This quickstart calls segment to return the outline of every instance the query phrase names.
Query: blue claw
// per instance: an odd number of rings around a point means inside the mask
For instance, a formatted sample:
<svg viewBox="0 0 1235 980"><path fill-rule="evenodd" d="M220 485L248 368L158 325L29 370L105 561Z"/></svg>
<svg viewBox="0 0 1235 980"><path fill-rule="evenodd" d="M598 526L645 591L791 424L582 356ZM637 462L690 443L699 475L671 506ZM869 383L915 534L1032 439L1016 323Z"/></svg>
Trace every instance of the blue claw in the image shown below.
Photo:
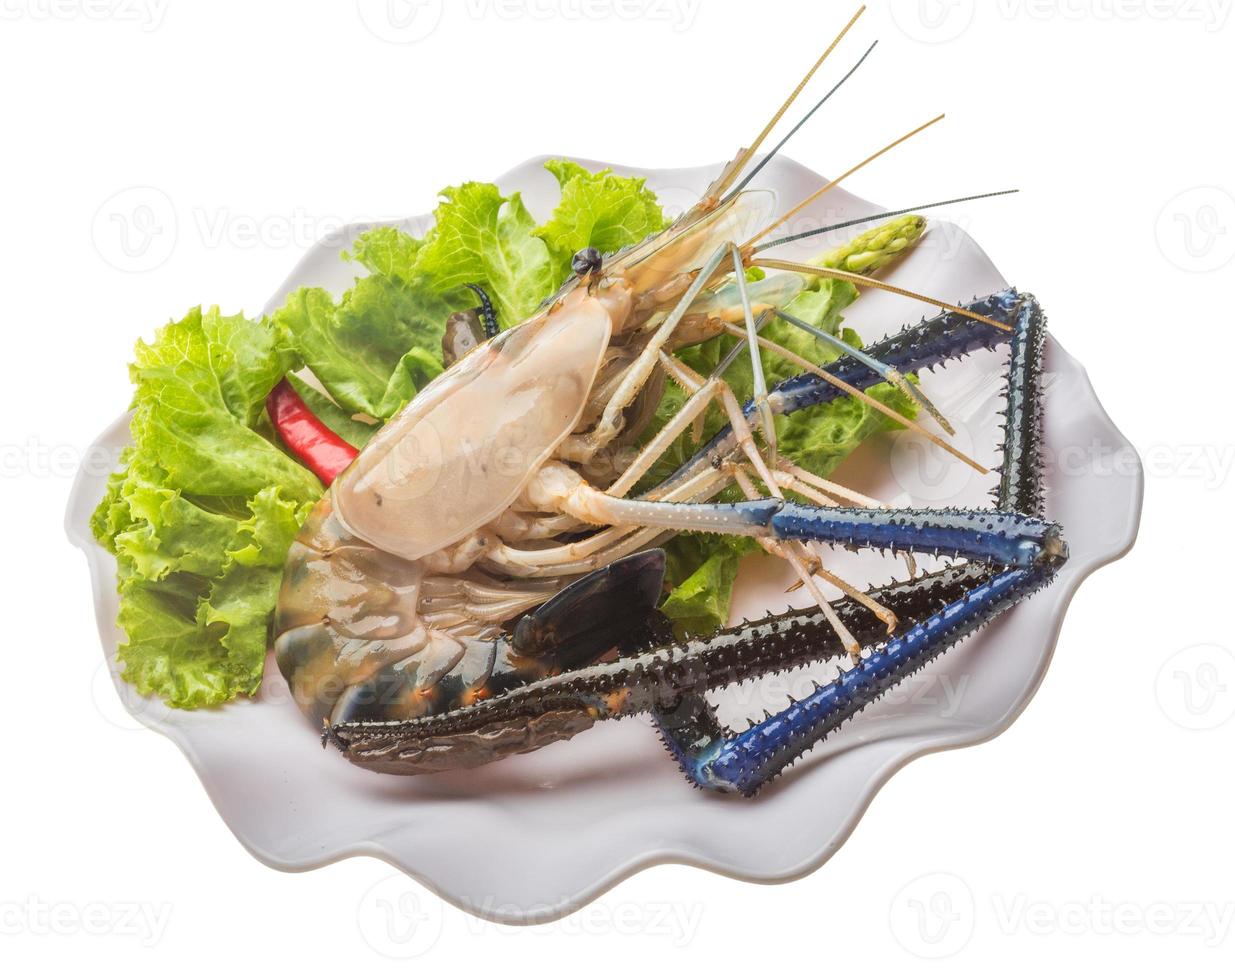
<svg viewBox="0 0 1235 980"><path fill-rule="evenodd" d="M991 569L978 584L882 644L852 668L798 702L735 735L721 728L705 705L693 707L704 719L690 725L657 715L661 733L691 782L702 788L751 795L811 747L909 675L1049 581L1068 555L1059 527L1045 522L1039 464L1041 392L1038 384L1046 324L1034 298L1010 290L974 304L971 309L1010 323L1010 335L950 313L903 332L867 352L902 371L917 370L980 347L1007 341L1012 345L1000 485L996 493L997 511L887 511L807 507L788 503L771 515L767 525L777 536L823 540L854 546L934 551L974 559ZM835 397L835 389L811 376L787 380L778 390L786 412ZM840 358L831 369L861 388L879 376L857 360ZM720 440L706 452L717 453L724 440Z"/></svg>
<svg viewBox="0 0 1235 980"><path fill-rule="evenodd" d="M869 705L889 688L925 664L962 637L994 618L1049 577L1048 569L1008 569L934 615L891 640L835 680L749 730L707 747L698 757L693 780L703 787L751 795L811 746Z"/></svg>
<svg viewBox="0 0 1235 980"><path fill-rule="evenodd" d="M807 539L857 548L872 548L946 555L1016 567L1027 567L1035 561L1052 526L1039 519L1006 512L986 510L902 510L825 508L787 503L771 518L770 527L778 538Z"/></svg>

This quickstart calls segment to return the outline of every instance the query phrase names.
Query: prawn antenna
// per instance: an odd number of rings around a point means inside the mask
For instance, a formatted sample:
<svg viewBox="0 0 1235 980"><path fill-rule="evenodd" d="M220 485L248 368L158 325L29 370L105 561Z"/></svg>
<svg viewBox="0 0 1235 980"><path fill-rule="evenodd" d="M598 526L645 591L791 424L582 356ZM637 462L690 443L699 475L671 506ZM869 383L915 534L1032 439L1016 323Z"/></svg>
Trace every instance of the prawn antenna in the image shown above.
<svg viewBox="0 0 1235 980"><path fill-rule="evenodd" d="M936 208L1019 193L1018 189L1000 190L934 202L853 219L819 228L790 235L758 245L753 251L760 252L785 244L870 222L879 221L903 215Z"/></svg>
<svg viewBox="0 0 1235 980"><path fill-rule="evenodd" d="M729 169L728 180L740 173L751 161L761 145L805 87L818 69L834 50L866 10L865 4L863 4L820 56L768 122L749 148L743 149ZM723 188L719 188L715 193L719 194Z"/></svg>
<svg viewBox="0 0 1235 980"><path fill-rule="evenodd" d="M803 117L777 144L768 154L764 156L734 188L725 197L724 202L742 192L765 166L774 158L785 145L810 119L849 79L861 66L877 46L879 41L875 41L849 70Z"/></svg>
<svg viewBox="0 0 1235 980"><path fill-rule="evenodd" d="M1005 332L1011 332L1012 326L969 309L899 287L885 281L860 274L824 266L815 266L805 263L769 258L756 258L744 264L748 266L794 272L804 276L834 279L849 282L860 287L873 288L938 307L977 322L981 322Z"/></svg>
<svg viewBox="0 0 1235 980"><path fill-rule="evenodd" d="M742 252L747 252L755 243L799 213L805 208L853 174L899 145L905 142L945 118L944 113L905 134L869 156L833 180L826 183L776 220L755 234L742 245Z"/></svg>

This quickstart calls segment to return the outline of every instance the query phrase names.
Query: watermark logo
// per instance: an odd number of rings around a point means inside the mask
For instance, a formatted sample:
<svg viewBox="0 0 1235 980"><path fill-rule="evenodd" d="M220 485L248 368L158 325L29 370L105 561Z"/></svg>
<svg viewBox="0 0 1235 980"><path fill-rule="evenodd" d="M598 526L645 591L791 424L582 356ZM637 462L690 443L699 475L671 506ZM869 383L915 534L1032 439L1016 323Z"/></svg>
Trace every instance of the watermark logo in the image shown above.
<svg viewBox="0 0 1235 980"><path fill-rule="evenodd" d="M1164 662L1156 677L1155 692L1160 708L1171 721L1183 728L1195 731L1211 730L1227 722L1235 713L1235 655L1227 648L1214 644L1198 644L1178 651Z"/></svg>
<svg viewBox="0 0 1235 980"><path fill-rule="evenodd" d="M121 190L106 200L95 214L92 225L92 238L96 251L109 264L123 272L145 272L153 270L164 264L174 251L178 230L178 221L175 205L164 191L150 186L138 186Z"/></svg>
<svg viewBox="0 0 1235 980"><path fill-rule="evenodd" d="M283 213L258 214L234 211L228 206L177 204L165 191L154 187L128 187L110 196L98 209L92 222L92 238L97 253L110 265L124 272L150 272L164 264L182 243L197 243L208 249L307 249L318 245L335 250L351 246L354 236L369 226L395 224L414 238L424 236L432 220L394 221L386 216L363 214L348 216L312 213L300 206Z"/></svg>
<svg viewBox="0 0 1235 980"><path fill-rule="evenodd" d="M376 952L393 959L412 959L422 956L434 948L441 936L444 922L442 901L402 874L393 874L371 887L362 898L358 907L357 924L362 937Z"/></svg>
<svg viewBox="0 0 1235 980"><path fill-rule="evenodd" d="M1197 273L1211 272L1226 266L1235 256L1235 197L1219 187L1203 186L1185 190L1170 200L1162 209L1157 218L1155 233L1159 249L1165 258L1183 271Z"/></svg>
<svg viewBox="0 0 1235 980"><path fill-rule="evenodd" d="M955 499L964 493L977 472L917 430L904 429L897 432L892 440L889 462L895 482L917 504L935 504ZM955 449L969 458L973 458L975 441L966 424L954 423L955 435L943 438Z"/></svg>
<svg viewBox="0 0 1235 980"><path fill-rule="evenodd" d="M961 714L971 681L970 674L950 675L925 670L908 678L879 697L880 708L886 712L914 714L923 711L940 720L954 719ZM734 678L735 686L727 690L724 702L727 709L754 719L760 709L776 712L813 694L817 688L834 682L837 676L834 670L831 676L808 672L795 672L762 675L751 681L739 682Z"/></svg>
<svg viewBox="0 0 1235 980"><path fill-rule="evenodd" d="M444 0L357 0L357 10L362 23L377 39L396 44L409 44L423 40L435 32L442 20L444 11Z"/></svg>
<svg viewBox="0 0 1235 980"><path fill-rule="evenodd" d="M307 249L318 243L341 248L350 245L348 233L354 223L371 219L312 214L303 208L297 207L287 214L272 214L261 216L234 212L226 207L211 209L197 207L192 210L193 226L200 241L207 248L245 249L258 247ZM374 223L381 223L381 219L374 218Z"/></svg>
<svg viewBox="0 0 1235 980"><path fill-rule="evenodd" d="M921 876L903 886L892 900L889 916L890 929L897 942L909 953L925 959L941 959L954 955L966 946L973 934L975 923L975 905L973 893L968 884L956 874L936 872Z"/></svg>
<svg viewBox="0 0 1235 980"><path fill-rule="evenodd" d="M975 0L889 0L889 7L892 18L897 27L910 38L919 42L936 44L955 40L967 30L973 21L976 5Z"/></svg>
<svg viewBox="0 0 1235 980"><path fill-rule="evenodd" d="M1211 948L1225 943L1235 922L1235 902L1163 900L1144 902L1094 894L1086 898L1037 898L1021 893L986 892L978 904L967 882L952 873L937 872L914 879L898 892L891 905L890 926L894 937L910 954L929 959L940 959L956 954L971 940L980 917L983 929L1007 936L1093 936L1110 937L1169 936L1199 941Z"/></svg>
<svg viewBox="0 0 1235 980"><path fill-rule="evenodd" d="M100 663L92 675L91 688L92 701L99 715L116 728L128 731L144 731L151 727L158 727L169 720L172 709L158 697L142 697L128 681L118 680L110 665L105 661Z"/></svg>

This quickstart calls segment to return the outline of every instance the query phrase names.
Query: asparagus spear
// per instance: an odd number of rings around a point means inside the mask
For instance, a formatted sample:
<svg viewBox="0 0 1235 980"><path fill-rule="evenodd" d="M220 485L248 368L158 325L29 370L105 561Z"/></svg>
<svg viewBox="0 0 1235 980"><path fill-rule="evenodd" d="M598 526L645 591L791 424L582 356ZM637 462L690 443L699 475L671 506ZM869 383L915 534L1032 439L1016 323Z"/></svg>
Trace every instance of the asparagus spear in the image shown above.
<svg viewBox="0 0 1235 980"><path fill-rule="evenodd" d="M919 241L925 229L926 219L918 215L905 215L891 220L854 238L847 243L817 257L809 264L867 275L900 258ZM950 436L956 431L943 415L914 383L894 369L871 360L842 341L791 315L780 313L783 318L827 343L838 347L842 352L861 360L931 414Z"/></svg>
<svg viewBox="0 0 1235 980"><path fill-rule="evenodd" d="M918 215L906 215L889 221L857 236L847 243L823 254L811 263L817 265L865 275L869 275L899 258L916 244L925 230L926 219Z"/></svg>

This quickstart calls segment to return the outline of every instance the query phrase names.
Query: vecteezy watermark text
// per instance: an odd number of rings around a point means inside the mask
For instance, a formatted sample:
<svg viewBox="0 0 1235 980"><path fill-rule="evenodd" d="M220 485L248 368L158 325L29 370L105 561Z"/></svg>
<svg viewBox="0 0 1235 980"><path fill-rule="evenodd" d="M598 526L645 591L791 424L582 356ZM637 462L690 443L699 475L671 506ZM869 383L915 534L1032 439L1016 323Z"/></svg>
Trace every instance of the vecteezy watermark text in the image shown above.
<svg viewBox="0 0 1235 980"><path fill-rule="evenodd" d="M46 22L67 22L81 20L99 22L107 21L137 24L144 33L156 30L162 25L169 4L167 0L0 0L0 20L14 21L23 20Z"/></svg>
<svg viewBox="0 0 1235 980"><path fill-rule="evenodd" d="M1230 17L1233 0L997 0L992 4L978 4L976 0L888 0L890 14L897 27L907 36L919 42L937 44L955 40L967 32L981 10L983 17L992 13L1006 21L1056 21L1109 23L1168 22L1198 25L1203 31L1214 32L1224 29Z"/></svg>
<svg viewBox="0 0 1235 980"><path fill-rule="evenodd" d="M301 251L317 244L332 248L345 248L351 244L350 234L370 225L391 223L388 217L368 214L347 216L314 213L300 206L287 213L258 214L235 210L227 206L178 205L166 191L153 186L134 186L115 192L99 206L92 221L91 234L96 253L111 266L123 272L137 273L154 271L170 259L183 239L194 238L207 249L293 248ZM396 223L417 238L428 232L429 221Z"/></svg>
<svg viewBox="0 0 1235 980"><path fill-rule="evenodd" d="M464 0L450 8L450 17L461 15L474 22L487 21L512 22L526 20L543 22L550 20L603 22L614 20L668 25L675 32L685 31L693 25L702 0ZM396 44L409 44L424 40L435 32L444 21L447 11L443 0L357 0L357 11L361 21L371 34L383 41Z"/></svg>
<svg viewBox="0 0 1235 980"><path fill-rule="evenodd" d="M1042 21L1060 19L1075 21L1092 20L1101 22L1150 20L1160 22L1171 21L1200 24L1207 31L1218 31L1226 24L1231 8L1231 0L996 0L996 7L1003 18L1010 20L1022 17Z"/></svg>
<svg viewBox="0 0 1235 980"><path fill-rule="evenodd" d="M889 927L894 938L908 952L923 959L939 959L959 953L979 929L993 929L1004 935L1133 937L1146 935L1179 937L1216 948L1228 939L1235 924L1235 901L1168 900L1142 901L1112 898L1098 894L1076 899L1035 898L1023 893L992 893L977 899L969 882L951 872L936 872L916 877L897 891L890 904Z"/></svg>
<svg viewBox="0 0 1235 980"><path fill-rule="evenodd" d="M1083 900L1064 901L1036 900L1022 894L1012 896L994 895L991 903L996 923L1001 932L1008 935L1024 932L1036 936L1060 935L1135 936L1147 934L1158 936L1179 936L1196 939L1211 947L1222 944L1230 934L1235 918L1235 902L1192 901L1139 903L1134 901L1114 900L1095 895Z"/></svg>
<svg viewBox="0 0 1235 980"><path fill-rule="evenodd" d="M156 945L164 936L172 911L170 903L126 901L94 901L82 903L69 901L50 901L31 895L22 900L0 902L0 936L70 936L82 934L96 936L117 936L135 939L142 945L148 947Z"/></svg>
<svg viewBox="0 0 1235 980"><path fill-rule="evenodd" d="M415 959L433 950L448 930L475 937L493 933L547 933L590 936L613 935L649 937L666 941L675 947L684 947L694 941L703 917L702 904L667 901L619 901L603 897L566 916L537 923L539 917L552 917L557 909L571 900L563 895L561 904L549 904L540 908L504 903L492 897L482 898L463 896L464 903L477 911L480 917L447 916L443 900L402 874L394 874L377 881L362 898L357 909L357 925L364 941L377 952L392 959ZM520 926L516 921L533 923Z"/></svg>

